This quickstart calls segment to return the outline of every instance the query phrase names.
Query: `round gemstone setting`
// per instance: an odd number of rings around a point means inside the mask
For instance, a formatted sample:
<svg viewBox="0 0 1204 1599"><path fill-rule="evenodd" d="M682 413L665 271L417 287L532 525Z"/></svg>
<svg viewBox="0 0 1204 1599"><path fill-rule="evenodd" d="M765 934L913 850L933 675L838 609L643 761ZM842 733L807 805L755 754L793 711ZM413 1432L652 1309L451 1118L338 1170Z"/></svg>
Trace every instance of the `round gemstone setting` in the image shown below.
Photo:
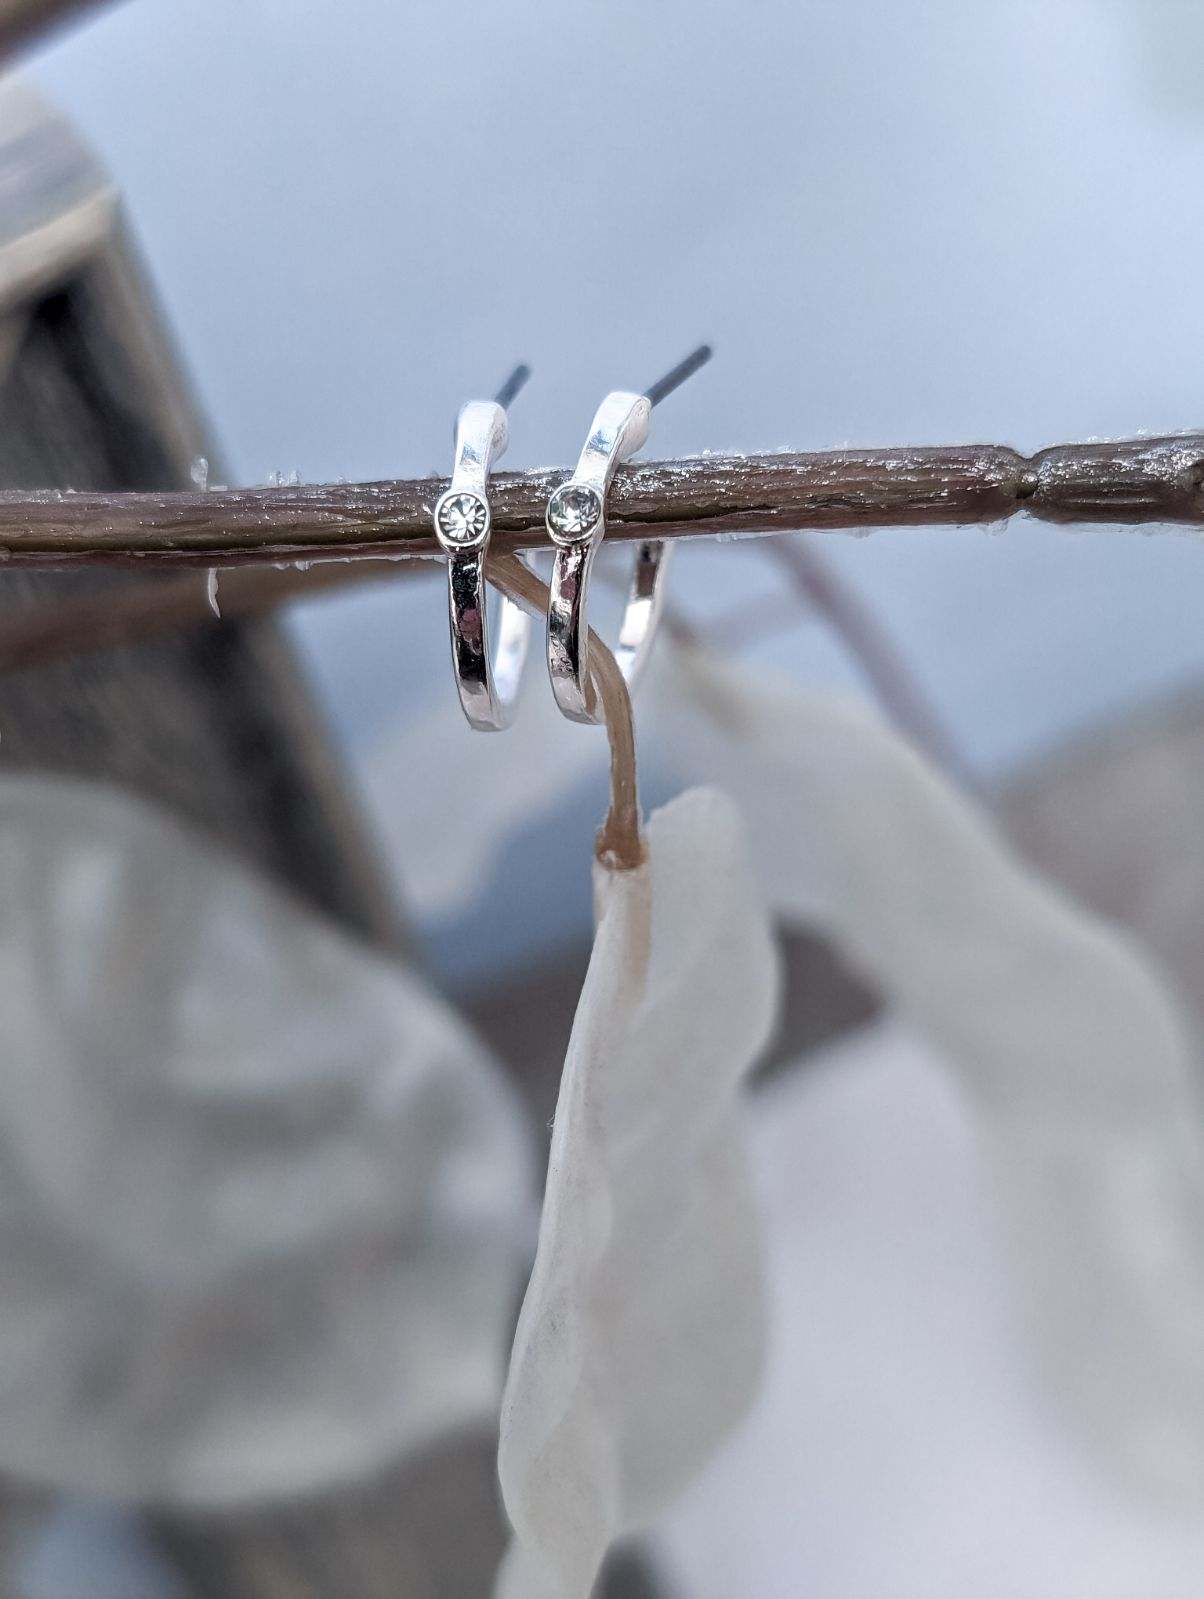
<svg viewBox="0 0 1204 1599"><path fill-rule="evenodd" d="M587 485L569 482L557 489L549 499L546 516L547 526L553 538L560 542L575 542L587 537L601 520L602 502L597 490Z"/></svg>
<svg viewBox="0 0 1204 1599"><path fill-rule="evenodd" d="M476 544L485 536L489 526L489 513L486 503L476 494L461 491L447 493L439 500L435 514L436 530L441 538L450 544L460 546Z"/></svg>

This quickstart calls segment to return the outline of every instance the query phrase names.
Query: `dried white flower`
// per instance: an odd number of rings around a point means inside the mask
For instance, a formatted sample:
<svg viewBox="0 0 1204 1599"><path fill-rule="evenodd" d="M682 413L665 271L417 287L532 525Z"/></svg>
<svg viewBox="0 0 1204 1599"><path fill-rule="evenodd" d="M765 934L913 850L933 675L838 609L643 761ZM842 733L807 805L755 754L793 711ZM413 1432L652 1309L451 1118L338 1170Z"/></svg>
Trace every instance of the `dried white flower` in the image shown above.
<svg viewBox="0 0 1204 1599"><path fill-rule="evenodd" d="M777 963L763 906L748 869L742 828L727 799L696 790L654 815L648 828L649 860L635 872L596 871L597 935L568 1050L556 1116L538 1255L517 1331L503 1410L499 1472L516 1539L498 1582L500 1599L586 1599L610 1541L650 1521L693 1478L747 1407L761 1369L764 1317L759 1226L745 1168L738 1090L773 1025L778 984Z"/></svg>
<svg viewBox="0 0 1204 1599"><path fill-rule="evenodd" d="M513 1293L525 1250L530 1168L519 1108L484 1051L445 1005L415 977L341 933L169 817L113 789L46 778L5 777L0 789L0 1468L27 1479L111 1497L217 1504L324 1488L398 1458L442 1430L488 1417L497 1404Z"/></svg>

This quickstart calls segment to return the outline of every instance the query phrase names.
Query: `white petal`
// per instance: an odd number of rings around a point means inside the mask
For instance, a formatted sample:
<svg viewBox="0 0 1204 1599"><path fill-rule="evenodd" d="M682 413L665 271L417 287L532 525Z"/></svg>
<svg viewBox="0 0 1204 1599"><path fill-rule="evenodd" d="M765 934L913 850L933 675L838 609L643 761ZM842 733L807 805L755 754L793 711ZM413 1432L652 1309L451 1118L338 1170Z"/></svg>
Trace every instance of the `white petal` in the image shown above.
<svg viewBox="0 0 1204 1599"><path fill-rule="evenodd" d="M111 789L56 780L6 777L0 784L0 1442L0 1467L27 1478L106 1495L221 1503L316 1488L374 1469L445 1428L485 1417L496 1405L514 1282L521 1268L531 1169L518 1104L487 1055L445 1005L412 975L353 941L166 815Z"/></svg>
<svg viewBox="0 0 1204 1599"><path fill-rule="evenodd" d="M742 1079L765 1042L776 1010L777 965L764 910L749 872L741 829L728 800L714 793L692 791L651 818L648 862L636 872L597 874L598 930L566 1060L554 1129L538 1255L517 1331L503 1410L500 1469L505 1501L520 1544L504 1566L497 1591L507 1599L586 1599L609 1542L648 1521L694 1476L744 1411L756 1387L764 1347L760 1234L746 1176L738 1094Z"/></svg>
<svg viewBox="0 0 1204 1599"><path fill-rule="evenodd" d="M1021 866L980 813L866 708L691 655L682 657L665 718L698 763L706 760L758 819L752 835L780 911L822 923L850 958L939 1045L973 1104L997 1178L1035 1331L1059 1394L1122 1470L1175 1497L1204 1498L1204 1160L1200 1103L1186 1031L1163 983L1131 943Z"/></svg>

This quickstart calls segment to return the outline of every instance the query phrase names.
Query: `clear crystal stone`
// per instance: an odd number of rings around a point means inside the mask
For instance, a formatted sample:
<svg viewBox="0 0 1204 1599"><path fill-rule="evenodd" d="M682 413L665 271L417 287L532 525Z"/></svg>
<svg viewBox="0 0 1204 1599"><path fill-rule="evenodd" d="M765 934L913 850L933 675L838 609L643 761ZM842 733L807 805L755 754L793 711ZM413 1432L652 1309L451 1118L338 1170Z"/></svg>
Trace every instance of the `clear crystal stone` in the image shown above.
<svg viewBox="0 0 1204 1599"><path fill-rule="evenodd" d="M556 490L549 502L547 512L547 523L553 534L566 539L579 538L588 533L599 521L602 508L599 496L593 488L569 483Z"/></svg>
<svg viewBox="0 0 1204 1599"><path fill-rule="evenodd" d="M464 492L446 496L439 505L437 517L439 532L452 543L470 543L480 538L486 530L488 521L487 509L481 498L471 493Z"/></svg>

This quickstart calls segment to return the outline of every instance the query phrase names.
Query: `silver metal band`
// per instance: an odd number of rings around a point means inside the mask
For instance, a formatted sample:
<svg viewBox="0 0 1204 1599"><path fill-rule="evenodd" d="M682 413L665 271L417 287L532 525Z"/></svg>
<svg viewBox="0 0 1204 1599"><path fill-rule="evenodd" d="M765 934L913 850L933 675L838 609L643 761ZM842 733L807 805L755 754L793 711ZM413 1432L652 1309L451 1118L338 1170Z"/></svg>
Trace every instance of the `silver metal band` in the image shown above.
<svg viewBox="0 0 1204 1599"><path fill-rule="evenodd" d="M549 534L557 546L551 579L547 637L548 670L557 706L569 720L591 723L600 719L589 675L588 585L594 556L605 535L605 501L616 467L642 447L647 437L652 404L646 395L615 390L601 403L572 477L549 497L546 518ZM633 685L646 658L659 618L669 547L661 541L640 544L615 656L628 684Z"/></svg>
<svg viewBox="0 0 1204 1599"><path fill-rule="evenodd" d="M503 455L509 438L505 411L497 402L470 401L461 409L457 422L454 467L450 487L437 501L432 514L435 535L448 557L448 596L453 668L462 709L472 728L481 731L503 730L512 720L530 633L530 616L504 596L500 596L497 657L491 658L488 635L487 592L484 570L491 528L486 482L491 465Z"/></svg>

